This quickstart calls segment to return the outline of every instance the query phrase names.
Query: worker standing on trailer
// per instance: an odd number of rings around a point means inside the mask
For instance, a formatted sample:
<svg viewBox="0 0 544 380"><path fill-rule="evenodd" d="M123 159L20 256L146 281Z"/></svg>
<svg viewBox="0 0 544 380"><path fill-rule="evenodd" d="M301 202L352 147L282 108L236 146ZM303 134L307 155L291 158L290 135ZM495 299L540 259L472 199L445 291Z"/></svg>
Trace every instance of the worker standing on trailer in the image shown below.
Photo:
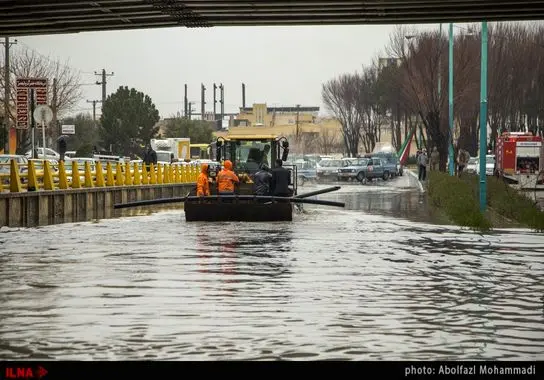
<svg viewBox="0 0 544 380"><path fill-rule="evenodd" d="M217 175L217 179L218 193L221 195L233 195L235 188L235 184L239 184L240 181L238 177L232 170L233 166L231 160L226 160L224 163L224 167Z"/></svg>
<svg viewBox="0 0 544 380"><path fill-rule="evenodd" d="M201 172L198 177L197 182L197 196L209 196L210 194L209 182L208 171L208 164L203 164L201 168Z"/></svg>
<svg viewBox="0 0 544 380"><path fill-rule="evenodd" d="M291 174L289 170L285 169L282 165L282 160L277 158L276 163L276 167L272 170L271 187L271 191L273 196L286 197L290 197L292 192L290 191L289 186L291 183Z"/></svg>
<svg viewBox="0 0 544 380"><path fill-rule="evenodd" d="M253 190L255 195L261 196L265 196L270 195L270 188L272 176L269 168L265 164L261 164L259 170L254 174L253 179L254 184L253 185Z"/></svg>

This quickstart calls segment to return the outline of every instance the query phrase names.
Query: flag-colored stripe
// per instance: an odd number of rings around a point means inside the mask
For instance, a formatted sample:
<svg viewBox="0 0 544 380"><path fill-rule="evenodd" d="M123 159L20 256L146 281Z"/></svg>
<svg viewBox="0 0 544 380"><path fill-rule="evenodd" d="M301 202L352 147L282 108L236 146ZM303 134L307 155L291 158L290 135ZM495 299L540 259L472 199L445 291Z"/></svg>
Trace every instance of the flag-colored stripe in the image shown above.
<svg viewBox="0 0 544 380"><path fill-rule="evenodd" d="M414 136L415 128L413 128L408 135L406 139L400 149L398 153L400 164L404 165L407 160L409 156L410 149L412 140Z"/></svg>

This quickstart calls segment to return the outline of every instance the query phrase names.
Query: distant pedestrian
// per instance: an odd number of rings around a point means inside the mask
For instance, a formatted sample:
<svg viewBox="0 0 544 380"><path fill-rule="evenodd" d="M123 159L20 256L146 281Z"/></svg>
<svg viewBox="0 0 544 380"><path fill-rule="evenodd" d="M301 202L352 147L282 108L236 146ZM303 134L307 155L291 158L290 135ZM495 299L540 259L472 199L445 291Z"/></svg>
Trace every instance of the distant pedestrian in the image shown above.
<svg viewBox="0 0 544 380"><path fill-rule="evenodd" d="M58 143L59 153L60 156L59 161L65 161L65 155L67 148L67 143L66 139L67 139L65 135L61 135L58 139Z"/></svg>
<svg viewBox="0 0 544 380"><path fill-rule="evenodd" d="M439 153L436 146L434 146L431 154L430 161L430 169L433 171L435 171L439 169Z"/></svg>
<svg viewBox="0 0 544 380"><path fill-rule="evenodd" d="M418 167L418 177L420 181L425 181L426 179L426 174L428 159L426 151L426 149L423 149L421 153L419 154L417 159Z"/></svg>
<svg viewBox="0 0 544 380"><path fill-rule="evenodd" d="M152 164L156 166L157 164L157 155L155 151L153 149L150 144L146 144L146 149L143 156L143 162L146 166L148 173L150 169L150 165Z"/></svg>
<svg viewBox="0 0 544 380"><path fill-rule="evenodd" d="M458 164L458 176L460 177L463 171L467 165L470 158L470 154L465 150L461 148L460 148L458 152L458 160L457 158Z"/></svg>

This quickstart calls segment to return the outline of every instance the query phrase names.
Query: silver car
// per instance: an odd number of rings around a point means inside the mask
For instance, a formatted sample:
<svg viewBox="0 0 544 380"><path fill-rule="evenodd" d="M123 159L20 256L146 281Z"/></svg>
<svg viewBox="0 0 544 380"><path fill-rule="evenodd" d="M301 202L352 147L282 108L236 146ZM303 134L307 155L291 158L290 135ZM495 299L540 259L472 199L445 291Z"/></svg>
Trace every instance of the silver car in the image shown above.
<svg viewBox="0 0 544 380"><path fill-rule="evenodd" d="M342 168L349 166L351 162L349 160L341 159L323 159L317 163L317 175L318 179L329 178L335 180L337 179L339 170Z"/></svg>
<svg viewBox="0 0 544 380"><path fill-rule="evenodd" d="M19 170L19 174L26 174L28 170L28 158L22 155L18 155L0 154L0 172L3 183L9 183L10 168L11 160L14 159L18 165ZM24 177L20 181L25 182Z"/></svg>

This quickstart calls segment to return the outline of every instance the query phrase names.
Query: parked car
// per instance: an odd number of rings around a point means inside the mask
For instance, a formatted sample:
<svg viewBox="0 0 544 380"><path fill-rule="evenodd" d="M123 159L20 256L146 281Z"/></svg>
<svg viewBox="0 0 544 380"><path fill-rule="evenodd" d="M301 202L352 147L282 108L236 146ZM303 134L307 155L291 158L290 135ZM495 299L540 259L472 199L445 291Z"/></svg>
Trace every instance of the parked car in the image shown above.
<svg viewBox="0 0 544 380"><path fill-rule="evenodd" d="M283 165L286 167L290 166L291 167L296 165L297 169L297 183L302 186L305 182L312 181L316 181L318 177L317 176L317 167L315 162L307 160L302 159L298 159L293 162L287 162Z"/></svg>
<svg viewBox="0 0 544 380"><path fill-rule="evenodd" d="M477 157L471 157L468 162L466 167L465 170L467 173L471 173L473 174L477 172L477 166L479 165L479 161Z"/></svg>
<svg viewBox="0 0 544 380"><path fill-rule="evenodd" d="M381 178L385 181L390 178L390 174L389 169L385 165L385 160L379 157L371 157L367 162L366 166L361 167L361 171L357 175L357 179L364 184L369 180Z"/></svg>
<svg viewBox="0 0 544 380"><path fill-rule="evenodd" d="M372 157L377 157L382 158L385 162L385 166L389 172L391 176L403 176L403 167L400 163L400 160L395 152L378 152L372 155Z"/></svg>
<svg viewBox="0 0 544 380"><path fill-rule="evenodd" d="M338 179L339 181L343 180L356 179L361 182L366 175L364 171L367 169L367 166L370 159L366 158L357 158L352 160L350 165L346 167L340 168L338 171Z"/></svg>
<svg viewBox="0 0 544 380"><path fill-rule="evenodd" d="M349 166L352 162L348 160L338 159L323 159L317 163L316 171L318 179L337 179L338 175L338 170L345 167Z"/></svg>
<svg viewBox="0 0 544 380"><path fill-rule="evenodd" d="M486 175L491 176L494 174L495 166L495 155L486 155ZM480 173L480 167L479 158L477 163L476 170L476 174L479 175Z"/></svg>
<svg viewBox="0 0 544 380"><path fill-rule="evenodd" d="M93 182L96 178L96 163L95 159L91 158L83 157L75 157L65 161L65 171L67 176L71 181L72 175L72 162L76 162L78 167L78 171L80 175L79 178L82 183L85 181L85 163L89 161L93 180Z"/></svg>
<svg viewBox="0 0 544 380"><path fill-rule="evenodd" d="M42 147L38 147L36 148L37 154L37 158L45 159L49 159L49 158L53 159L60 160L60 154L52 149L48 148L45 148L45 156L44 153L44 148ZM32 151L30 150L25 153L27 158L31 158L32 156Z"/></svg>
<svg viewBox="0 0 544 380"><path fill-rule="evenodd" d="M66 151L65 154L65 158L71 158L76 157L76 151Z"/></svg>
<svg viewBox="0 0 544 380"><path fill-rule="evenodd" d="M11 160L14 159L18 165L19 170L19 174L26 175L28 168L28 158L22 155L0 154L0 172L3 183L9 183L9 180ZM25 178L21 178L22 183L26 181Z"/></svg>
<svg viewBox="0 0 544 380"><path fill-rule="evenodd" d="M47 161L50 163L50 167L53 173L59 172L58 171L58 161L53 159L29 159L28 161L34 163L34 167L37 175L39 176L43 176L44 172L44 166L45 166L44 162Z"/></svg>

